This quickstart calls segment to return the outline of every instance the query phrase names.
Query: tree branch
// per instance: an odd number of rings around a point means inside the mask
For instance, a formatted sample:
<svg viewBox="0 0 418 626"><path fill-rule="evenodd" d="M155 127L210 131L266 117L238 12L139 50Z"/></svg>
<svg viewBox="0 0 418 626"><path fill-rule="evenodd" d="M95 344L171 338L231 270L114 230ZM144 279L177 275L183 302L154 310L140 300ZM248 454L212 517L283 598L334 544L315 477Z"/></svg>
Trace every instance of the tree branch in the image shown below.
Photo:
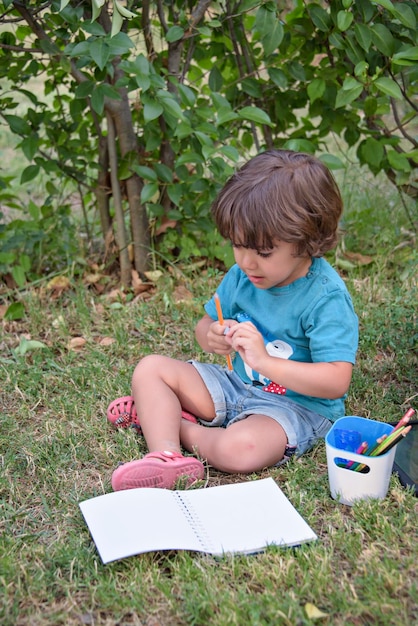
<svg viewBox="0 0 418 626"><path fill-rule="evenodd" d="M404 126L400 120L398 111L395 100L391 97L391 106L394 118L397 125L396 129L397 128L401 133L405 139L407 139L416 149L418 146L418 141L408 133L405 131ZM396 145L395 148L396 150Z"/></svg>
<svg viewBox="0 0 418 626"><path fill-rule="evenodd" d="M150 0L143 0L142 5L142 17L141 15L142 28L146 47L149 58L153 59L155 55L155 51L154 47L151 27L150 12Z"/></svg>

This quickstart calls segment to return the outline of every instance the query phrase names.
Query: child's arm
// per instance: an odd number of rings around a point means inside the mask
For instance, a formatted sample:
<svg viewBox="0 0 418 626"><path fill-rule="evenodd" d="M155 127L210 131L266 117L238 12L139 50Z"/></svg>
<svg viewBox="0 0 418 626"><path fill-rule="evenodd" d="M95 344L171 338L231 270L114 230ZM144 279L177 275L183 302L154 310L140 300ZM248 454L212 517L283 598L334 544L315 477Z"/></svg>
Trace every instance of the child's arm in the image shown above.
<svg viewBox="0 0 418 626"><path fill-rule="evenodd" d="M199 344L204 351L221 355L227 355L234 351L230 343L225 340L225 329L238 323L234 320L225 320L223 325L219 324L219 322L213 320L209 315L205 314L199 322L197 323L195 331L196 338Z"/></svg>
<svg viewBox="0 0 418 626"><path fill-rule="evenodd" d="M344 361L307 363L294 361L270 356L266 350L262 336L251 322L244 322L232 327L225 339L238 352L243 360L253 369L269 379L300 394L332 399L341 397L347 392L352 376L352 364Z"/></svg>

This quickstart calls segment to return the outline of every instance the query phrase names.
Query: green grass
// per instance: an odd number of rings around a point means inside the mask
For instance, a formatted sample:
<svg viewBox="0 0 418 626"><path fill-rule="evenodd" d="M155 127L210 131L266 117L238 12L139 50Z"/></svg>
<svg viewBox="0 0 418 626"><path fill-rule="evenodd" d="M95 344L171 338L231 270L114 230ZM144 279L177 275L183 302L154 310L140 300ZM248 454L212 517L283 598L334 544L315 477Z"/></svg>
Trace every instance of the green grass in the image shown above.
<svg viewBox="0 0 418 626"><path fill-rule="evenodd" d="M43 286L20 294L27 312L22 320L4 321L0 342L0 452L1 456L0 621L4 626L148 625L298 625L313 624L304 606L310 602L326 615L316 621L331 626L400 625L418 622L416 498L392 476L387 497L380 501L360 502L351 508L337 503L330 497L324 444L282 468L262 472L256 477L272 476L318 535L319 541L294 549L272 548L257 556L217 559L201 554L175 551L145 554L103 566L78 508L80 500L111 491L110 476L118 461L136 458L145 452L144 442L131 431L114 431L105 418L106 405L116 396L128 393L132 370L141 356L155 351L179 358L216 358L202 355L193 339L193 328L202 311L202 304L217 286L220 274L214 270L201 274L186 272L181 279L166 272L154 291L143 298L113 301L78 283L57 297ZM356 199L348 188L349 204L343 243L345 250L373 256L373 263L342 269L360 318L361 338L358 361L347 403L347 413L389 421L397 420L410 404L417 408L416 250L402 206L391 204L373 190L387 216L379 215L379 229L367 209L376 201ZM249 479L245 476L229 476L210 470L208 486ZM44 343L45 349L21 350L23 336ZM185 286L194 295L176 303L178 284ZM70 340L81 336L87 341L80 350L70 349ZM101 341L110 336L114 341L109 346ZM11 295L3 293L6 305Z"/></svg>

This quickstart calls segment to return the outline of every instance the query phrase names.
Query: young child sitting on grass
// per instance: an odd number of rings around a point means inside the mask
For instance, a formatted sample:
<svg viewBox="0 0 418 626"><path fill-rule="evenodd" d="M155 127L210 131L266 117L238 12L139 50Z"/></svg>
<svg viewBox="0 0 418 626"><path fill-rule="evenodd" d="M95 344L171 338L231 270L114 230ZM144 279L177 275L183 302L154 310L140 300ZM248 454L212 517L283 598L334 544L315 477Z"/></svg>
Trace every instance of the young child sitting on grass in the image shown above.
<svg viewBox="0 0 418 626"><path fill-rule="evenodd" d="M221 191L212 208L214 219L221 235L232 243L236 263L226 274L218 289L224 320L220 322L214 297L205 306L205 314L196 326L196 339L204 351L225 356L235 353L232 370L225 366L194 361L184 362L166 356L150 355L141 360L133 374L132 397L117 398L108 408L108 418L118 426L135 425L142 430L149 450L143 458L122 464L112 473L113 490L141 487L174 488L179 478L188 485L204 477L204 461L218 470L230 473L250 473L283 463L295 453L302 454L327 433L335 419L344 415L344 399L350 383L358 342L358 321L346 286L338 274L322 256L336 245L338 225L342 210L342 200L333 176L322 162L310 155L283 150L269 150L254 157L232 176ZM181 447L196 456L183 456Z"/></svg>

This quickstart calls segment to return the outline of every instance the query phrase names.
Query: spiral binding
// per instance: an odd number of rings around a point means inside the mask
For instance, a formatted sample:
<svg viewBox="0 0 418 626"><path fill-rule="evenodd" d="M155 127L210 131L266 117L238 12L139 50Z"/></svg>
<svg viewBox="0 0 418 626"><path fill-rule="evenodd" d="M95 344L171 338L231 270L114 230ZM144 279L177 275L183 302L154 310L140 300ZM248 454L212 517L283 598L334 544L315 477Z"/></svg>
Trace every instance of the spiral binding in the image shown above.
<svg viewBox="0 0 418 626"><path fill-rule="evenodd" d="M174 494L188 522L204 552L211 553L215 551L210 537L205 527L201 521L194 508L188 499L186 492L175 491Z"/></svg>

